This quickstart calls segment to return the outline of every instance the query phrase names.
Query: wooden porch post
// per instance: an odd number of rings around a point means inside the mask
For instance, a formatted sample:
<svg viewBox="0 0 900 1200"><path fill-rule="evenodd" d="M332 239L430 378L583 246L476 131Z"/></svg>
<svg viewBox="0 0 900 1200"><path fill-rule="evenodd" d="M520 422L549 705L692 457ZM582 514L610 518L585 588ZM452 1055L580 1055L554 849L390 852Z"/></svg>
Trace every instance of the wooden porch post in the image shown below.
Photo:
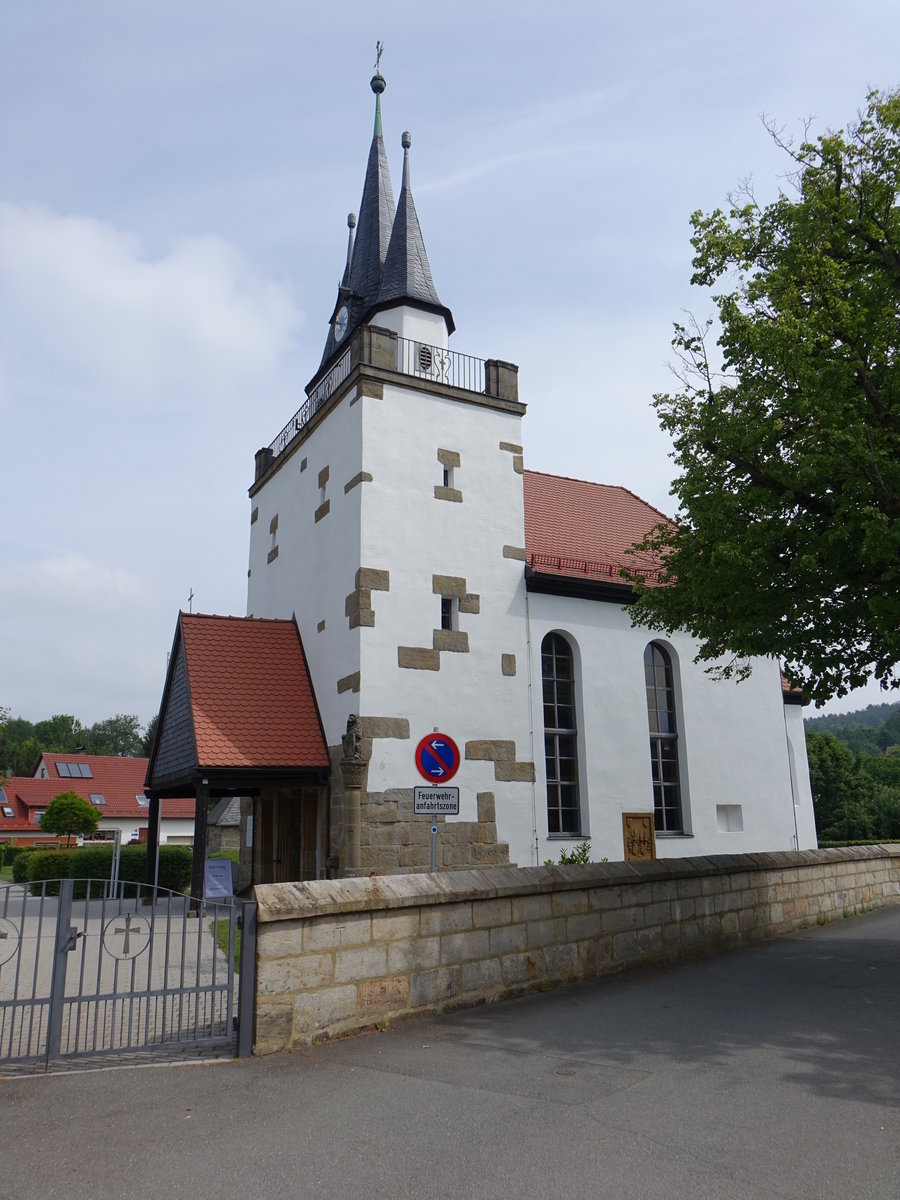
<svg viewBox="0 0 900 1200"><path fill-rule="evenodd" d="M148 796L149 805L148 810L148 820L147 853L145 873L145 884L152 887L158 882L156 877L160 829L160 798L151 792Z"/></svg>
<svg viewBox="0 0 900 1200"><path fill-rule="evenodd" d="M209 791L208 780L204 779L196 786L196 793L191 893L193 904L199 911L204 895L207 827L209 803Z"/></svg>

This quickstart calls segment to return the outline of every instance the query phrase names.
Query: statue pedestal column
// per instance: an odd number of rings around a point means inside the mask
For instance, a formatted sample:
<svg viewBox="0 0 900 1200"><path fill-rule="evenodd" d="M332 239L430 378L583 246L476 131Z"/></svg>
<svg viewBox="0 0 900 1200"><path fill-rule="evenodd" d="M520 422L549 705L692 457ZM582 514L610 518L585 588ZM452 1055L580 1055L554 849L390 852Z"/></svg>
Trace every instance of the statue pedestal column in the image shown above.
<svg viewBox="0 0 900 1200"><path fill-rule="evenodd" d="M367 763L358 757L353 759L342 758L340 764L344 788L344 814L345 820L344 843L344 877L361 874L360 859L361 791Z"/></svg>
<svg viewBox="0 0 900 1200"><path fill-rule="evenodd" d="M344 793L344 857L342 875L346 877L362 875L360 860L361 793L366 774L367 764L360 751L360 739L357 716L352 713L347 722L347 732L342 736L343 753L340 763Z"/></svg>

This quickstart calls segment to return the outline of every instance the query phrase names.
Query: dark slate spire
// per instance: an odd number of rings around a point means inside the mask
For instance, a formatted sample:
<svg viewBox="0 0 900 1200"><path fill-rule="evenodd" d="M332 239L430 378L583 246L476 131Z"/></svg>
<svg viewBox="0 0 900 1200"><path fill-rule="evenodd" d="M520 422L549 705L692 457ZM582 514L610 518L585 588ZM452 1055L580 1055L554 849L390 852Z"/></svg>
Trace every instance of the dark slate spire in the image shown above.
<svg viewBox="0 0 900 1200"><path fill-rule="evenodd" d="M380 99L386 85L381 73L376 73L369 84L376 96L375 126L369 154L350 273L350 287L355 299L367 308L374 302L380 286L383 267L395 214L394 199L382 134Z"/></svg>
<svg viewBox="0 0 900 1200"><path fill-rule="evenodd" d="M346 341L348 336L375 303L381 284L382 271L394 220L395 206L387 159L383 143L380 98L387 85L376 65L376 72L369 84L376 97L375 119L355 237L351 234L352 248L348 245L348 261L333 313L321 365L325 364ZM342 336L336 339L334 320L343 307L347 308L348 319Z"/></svg>
<svg viewBox="0 0 900 1200"><path fill-rule="evenodd" d="M401 139L404 152L403 179L396 215L384 264L381 284L376 303L381 308L408 301L426 306L432 311L439 310L445 315L451 333L454 327L452 315L440 302L433 280L410 186L409 157L411 138L409 132L404 132Z"/></svg>

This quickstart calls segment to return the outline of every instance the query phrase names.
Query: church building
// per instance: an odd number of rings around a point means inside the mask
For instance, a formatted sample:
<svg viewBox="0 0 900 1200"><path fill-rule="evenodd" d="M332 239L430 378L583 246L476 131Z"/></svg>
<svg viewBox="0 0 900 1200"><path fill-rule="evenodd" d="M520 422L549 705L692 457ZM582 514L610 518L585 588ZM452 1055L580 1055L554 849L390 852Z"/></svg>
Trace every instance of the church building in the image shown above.
<svg viewBox="0 0 900 1200"><path fill-rule="evenodd" d="M190 713L190 641L215 632L197 622L242 622L281 644L310 689L305 704L310 761L268 762L274 794L246 748L231 790L243 786L244 882L304 877L429 870L434 823L436 869L499 864L537 865L588 842L592 860L802 849L817 845L799 695L785 688L777 661L760 658L746 682L717 681L693 660L698 646L686 633L667 637L630 625L631 590L620 569L637 566L652 584L658 564L625 553L665 516L626 489L526 470L518 369L498 356L482 358L450 348L456 324L433 279L412 193L409 133L402 133L402 184L395 204L382 129L384 78L375 73L375 125L358 216L351 215L345 268L329 320L323 354L302 406L270 444L256 453L251 499L247 618L181 617L148 784L173 747L175 710ZM456 744L458 814L416 815L417 746L432 733ZM245 660L230 695L262 697L265 683ZM210 779L194 749L166 779L182 787L186 769ZM297 839L288 869L274 848ZM229 647L238 634L222 625Z"/></svg>

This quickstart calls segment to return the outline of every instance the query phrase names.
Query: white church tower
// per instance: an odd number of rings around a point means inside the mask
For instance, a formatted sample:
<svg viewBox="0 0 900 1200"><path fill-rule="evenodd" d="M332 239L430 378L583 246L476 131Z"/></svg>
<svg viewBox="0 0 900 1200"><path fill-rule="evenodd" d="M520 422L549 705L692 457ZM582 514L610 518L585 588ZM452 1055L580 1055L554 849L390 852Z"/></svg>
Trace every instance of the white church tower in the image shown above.
<svg viewBox="0 0 900 1200"><path fill-rule="evenodd" d="M455 321L435 289L410 184L410 134L403 133L403 184L395 207L382 132L380 99L386 83L378 70L370 83L375 96L375 122L358 219L350 214L347 258L319 369L307 387L307 400L271 446L258 452L252 488L248 614L257 617L297 617L333 762L330 805L332 866L341 874L429 868L432 819L412 815L418 740L437 729L453 738L460 749L460 816L439 819L438 867L535 862L537 829L526 618L522 437L516 366L494 359L483 360L449 349Z"/></svg>

